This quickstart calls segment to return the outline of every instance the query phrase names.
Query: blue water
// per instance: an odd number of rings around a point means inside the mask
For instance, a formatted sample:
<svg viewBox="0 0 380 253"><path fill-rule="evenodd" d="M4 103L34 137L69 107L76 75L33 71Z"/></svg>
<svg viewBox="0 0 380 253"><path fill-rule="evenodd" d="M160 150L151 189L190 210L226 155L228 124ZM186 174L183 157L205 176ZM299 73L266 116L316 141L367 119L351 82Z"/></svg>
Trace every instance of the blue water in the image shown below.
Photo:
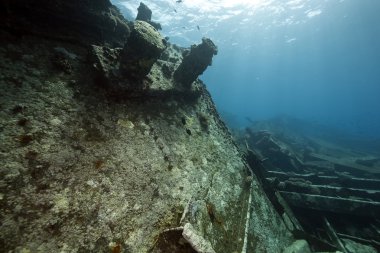
<svg viewBox="0 0 380 253"><path fill-rule="evenodd" d="M214 59L212 66L208 68L201 78L206 84L220 112L235 120L236 127L249 124L245 117L255 120L264 120L280 115L286 115L333 127L352 134L370 138L380 138L380 0L316 0L268 1L264 0L208 1L184 0L182 4L167 0L155 1L144 1L153 11L153 19L162 23L164 36L169 36L171 42L186 46L200 42L203 36L210 37L219 46L219 53ZM117 5L127 17L134 18L140 1L116 1L112 2Z"/></svg>

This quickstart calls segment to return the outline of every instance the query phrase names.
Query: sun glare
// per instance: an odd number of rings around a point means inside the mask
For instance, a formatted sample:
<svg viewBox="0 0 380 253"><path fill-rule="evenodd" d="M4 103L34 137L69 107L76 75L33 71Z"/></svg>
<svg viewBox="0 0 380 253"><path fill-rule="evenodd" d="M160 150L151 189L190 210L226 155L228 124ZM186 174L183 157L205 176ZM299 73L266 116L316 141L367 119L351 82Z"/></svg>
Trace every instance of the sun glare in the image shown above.
<svg viewBox="0 0 380 253"><path fill-rule="evenodd" d="M204 13L213 12L219 12L219 11L232 9L234 10L239 9L243 10L244 9L251 9L249 10L260 8L260 7L268 5L273 0L213 0L209 1L199 0L193 0L189 1L184 1L183 3L186 7L191 8L197 9Z"/></svg>

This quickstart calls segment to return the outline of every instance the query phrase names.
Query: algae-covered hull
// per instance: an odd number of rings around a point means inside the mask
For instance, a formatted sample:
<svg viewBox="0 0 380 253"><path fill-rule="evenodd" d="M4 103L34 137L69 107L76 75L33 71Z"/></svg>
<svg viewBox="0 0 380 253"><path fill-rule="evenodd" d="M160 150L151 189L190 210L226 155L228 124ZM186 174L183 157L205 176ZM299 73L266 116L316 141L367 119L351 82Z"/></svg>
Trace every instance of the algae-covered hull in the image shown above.
<svg viewBox="0 0 380 253"><path fill-rule="evenodd" d="M267 199L255 177L251 175L250 171L221 120L203 83L197 79L190 85L182 85L173 79L173 73L180 66L184 49L165 43L165 50L150 68L149 74L137 80L124 79L118 65L121 50L134 26L118 15L116 9L106 1L78 4L73 1L34 1L22 6L22 1L9 1L5 5L1 30L0 55L0 144L0 247L2 252L230 252L281 252L293 240L282 220ZM83 17L102 18L101 25ZM75 29L70 25L65 29L59 23L78 24ZM108 33L110 28L114 29L115 37ZM98 31L108 31L99 37ZM79 36L80 29L87 29ZM66 12L63 18L62 7Z"/></svg>

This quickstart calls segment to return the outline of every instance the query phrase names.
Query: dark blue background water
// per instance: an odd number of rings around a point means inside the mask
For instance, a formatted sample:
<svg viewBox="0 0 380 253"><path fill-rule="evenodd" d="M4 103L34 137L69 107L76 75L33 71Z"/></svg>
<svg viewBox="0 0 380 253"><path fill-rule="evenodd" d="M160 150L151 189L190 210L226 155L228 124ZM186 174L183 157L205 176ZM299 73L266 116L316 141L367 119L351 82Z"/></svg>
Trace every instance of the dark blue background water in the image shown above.
<svg viewBox="0 0 380 253"><path fill-rule="evenodd" d="M186 46L200 42L203 36L211 37L219 47L219 54L214 58L213 65L201 77L207 85L222 115L232 115L240 127L249 124L245 117L255 120L266 119L283 114L337 128L364 137L380 137L380 0L293 0L289 1L275 0L267 0L255 1L269 4L254 10L248 8L232 9L221 8L217 11L208 9L195 8L193 1L185 0L180 4L168 0L156 1L145 1L153 10L153 18L163 23L163 36L169 36L171 42ZM123 13L133 17L140 1L120 1L116 1ZM220 2L229 3L225 1L206 1L207 4ZM225 14L231 15L225 19L221 18ZM196 25L200 25L200 30L196 30Z"/></svg>
<svg viewBox="0 0 380 253"><path fill-rule="evenodd" d="M229 112L238 115L244 125L244 118L248 116L253 119L265 119L280 114L284 114L321 123L361 135L380 137L380 1L372 0L352 0L342 4L329 4L322 14L305 23L294 26L276 27L264 31L257 27L252 27L252 43L254 47L252 54L246 55L235 50L222 52L215 58L213 67L206 72L203 77L209 88L220 110ZM285 35L298 38L292 43L282 43Z"/></svg>

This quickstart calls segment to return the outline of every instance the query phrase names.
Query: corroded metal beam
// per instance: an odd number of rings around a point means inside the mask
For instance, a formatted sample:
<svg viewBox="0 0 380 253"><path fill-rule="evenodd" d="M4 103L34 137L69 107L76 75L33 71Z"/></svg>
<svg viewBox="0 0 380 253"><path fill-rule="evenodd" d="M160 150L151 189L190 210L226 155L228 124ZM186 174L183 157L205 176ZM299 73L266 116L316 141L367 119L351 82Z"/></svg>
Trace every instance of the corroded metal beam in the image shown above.
<svg viewBox="0 0 380 253"><path fill-rule="evenodd" d="M380 202L358 200L345 198L340 198L308 194L303 194L299 193L291 192L280 191L281 194L288 203L292 206L303 208L310 209L340 213L352 214L364 216L380 217Z"/></svg>

